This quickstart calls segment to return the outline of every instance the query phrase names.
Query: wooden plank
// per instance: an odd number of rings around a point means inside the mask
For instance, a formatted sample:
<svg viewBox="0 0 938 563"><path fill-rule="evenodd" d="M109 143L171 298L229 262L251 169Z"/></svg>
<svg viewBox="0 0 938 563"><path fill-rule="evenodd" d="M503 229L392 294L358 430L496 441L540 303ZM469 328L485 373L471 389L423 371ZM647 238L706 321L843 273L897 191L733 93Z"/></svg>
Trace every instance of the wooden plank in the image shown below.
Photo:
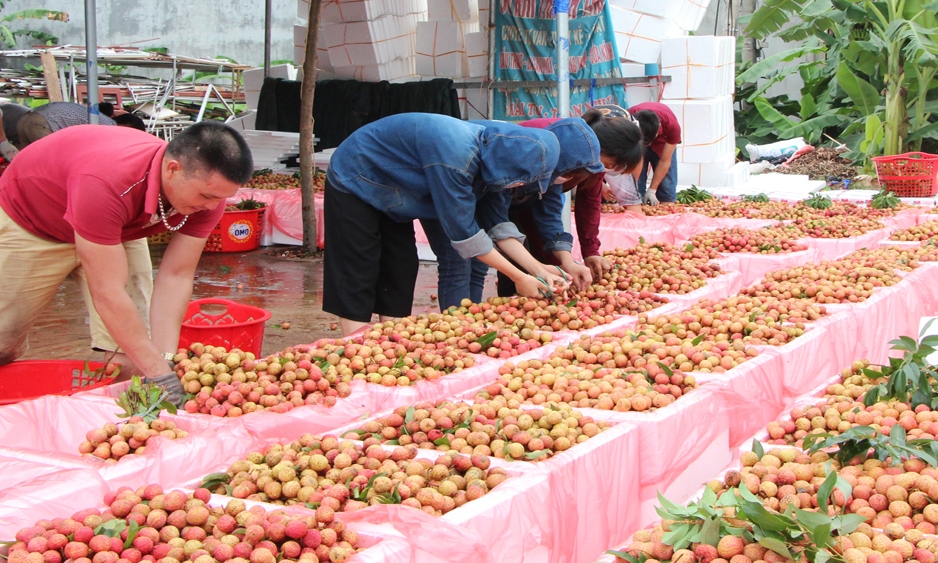
<svg viewBox="0 0 938 563"><path fill-rule="evenodd" d="M50 102L59 102L64 101L61 85L54 56L49 51L41 53L41 59L44 77L46 82L48 95Z"/></svg>

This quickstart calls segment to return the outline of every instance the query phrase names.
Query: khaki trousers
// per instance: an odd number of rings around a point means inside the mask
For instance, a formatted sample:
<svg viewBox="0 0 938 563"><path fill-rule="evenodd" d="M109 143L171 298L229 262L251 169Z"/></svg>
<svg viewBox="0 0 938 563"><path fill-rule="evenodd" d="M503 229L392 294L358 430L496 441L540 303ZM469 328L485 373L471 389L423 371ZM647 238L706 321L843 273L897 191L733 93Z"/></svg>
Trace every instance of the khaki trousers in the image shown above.
<svg viewBox="0 0 938 563"><path fill-rule="evenodd" d="M70 275L78 284L89 312L92 347L102 350L113 351L118 349L93 305L86 277L74 244L50 241L34 236L15 222L0 208L0 365L8 363L23 355L28 350L28 336L30 329L48 304L52 301L62 282ZM128 263L128 278L126 290L136 305L145 324L149 325L149 308L153 285L152 267L146 238L123 243Z"/></svg>

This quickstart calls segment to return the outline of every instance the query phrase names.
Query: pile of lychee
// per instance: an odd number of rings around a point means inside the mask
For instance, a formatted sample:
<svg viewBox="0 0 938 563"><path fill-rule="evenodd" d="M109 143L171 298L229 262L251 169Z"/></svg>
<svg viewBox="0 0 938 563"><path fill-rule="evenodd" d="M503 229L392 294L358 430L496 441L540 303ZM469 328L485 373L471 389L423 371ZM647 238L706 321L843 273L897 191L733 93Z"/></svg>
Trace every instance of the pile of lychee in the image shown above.
<svg viewBox="0 0 938 563"><path fill-rule="evenodd" d="M776 297L780 299L808 299L817 303L827 304L834 303L860 302L870 297L876 288L894 285L902 279L890 266L878 262L875 266L869 266L862 262L870 258L865 255L849 255L839 260L822 262L818 264L811 263L782 270L770 271L761 282L742 289L739 294L763 297Z"/></svg>
<svg viewBox="0 0 938 563"><path fill-rule="evenodd" d="M702 300L683 312L652 318L641 314L636 329L656 333L663 336L694 339L700 336L702 341L742 343L756 345L781 345L803 334L806 324L826 314L825 308L804 300L754 297L742 295L716 300Z"/></svg>
<svg viewBox="0 0 938 563"><path fill-rule="evenodd" d="M705 286L706 280L721 274L719 265L710 261L710 252L705 249L684 247L663 243L644 243L625 249L618 248L603 255L615 265L612 270L604 274L604 279L608 281L610 289L629 290L637 292L646 291L657 293L685 294Z"/></svg>
<svg viewBox="0 0 938 563"><path fill-rule="evenodd" d="M689 242L694 246L712 250L717 253L732 253L741 252L770 254L791 252L804 250L808 247L797 242L797 237L792 236L790 232L776 228L748 229L740 227L735 227L704 232L693 237Z"/></svg>
<svg viewBox="0 0 938 563"><path fill-rule="evenodd" d="M186 437L189 433L177 427L173 421L158 418L149 423L145 422L142 417L134 416L125 423L118 425L114 423L107 423L102 428L89 431L86 435L86 440L79 445L79 451L82 455L93 456L109 462L115 462L127 455L145 453L146 445L150 439L157 436L168 439L176 439Z"/></svg>
<svg viewBox="0 0 938 563"><path fill-rule="evenodd" d="M835 239L859 236L873 230L885 228L884 224L878 221L864 218L854 215L835 215L823 217L806 217L795 219L792 223L780 228L790 229L802 237Z"/></svg>
<svg viewBox="0 0 938 563"><path fill-rule="evenodd" d="M210 563L275 563L287 561L311 563L344 562L358 550L358 534L337 520L321 521L312 515L288 514L278 511L268 512L259 504L248 510L242 500L232 500L223 508L209 505L211 493L203 488L189 494L176 490L164 493L160 485L148 485L135 491L125 487L107 495L104 500L108 508L80 510L70 517L39 521L34 526L20 530L15 536L16 542L9 547L9 563L60 563L67 561L78 563L136 563L143 561Z"/></svg>
<svg viewBox="0 0 938 563"><path fill-rule="evenodd" d="M501 379L487 386L477 394L476 401L488 401L498 397L519 403L537 405L569 405L573 407L620 411L645 411L665 407L696 387L696 377L674 370L669 374L656 364L651 364L642 370L626 370L614 368L571 365L555 368L549 361L529 360L513 364L508 362L500 368Z"/></svg>
<svg viewBox="0 0 938 563"><path fill-rule="evenodd" d="M922 241L930 239L938 238L938 221L928 221L928 222L892 233L889 240L900 241Z"/></svg>
<svg viewBox="0 0 938 563"><path fill-rule="evenodd" d="M345 434L344 438L363 439L378 439L381 443L414 444L419 448L452 451L479 456L491 456L513 460L534 461L547 458L587 440L608 428L606 423L596 421L564 404L546 405L542 408L519 408L518 404L503 397L493 397L488 400L479 399L477 403L444 400L437 403L420 403L410 407L401 407L388 415L365 423L358 429Z"/></svg>
<svg viewBox="0 0 938 563"><path fill-rule="evenodd" d="M218 474L210 475L206 481L217 493L247 499L287 505L301 504L315 510L316 519L321 522L332 522L336 512L349 512L380 504L401 504L422 510L432 515L441 515L484 495L509 477L502 468L490 467L489 457L459 455L453 450L434 459L416 458L417 447L382 448L377 438L366 439L363 445L350 441L340 441L334 436L316 437L306 434L290 444L276 444L262 450L250 453L244 459L234 462L226 471L227 479L217 480ZM218 485L210 484L212 478Z"/></svg>

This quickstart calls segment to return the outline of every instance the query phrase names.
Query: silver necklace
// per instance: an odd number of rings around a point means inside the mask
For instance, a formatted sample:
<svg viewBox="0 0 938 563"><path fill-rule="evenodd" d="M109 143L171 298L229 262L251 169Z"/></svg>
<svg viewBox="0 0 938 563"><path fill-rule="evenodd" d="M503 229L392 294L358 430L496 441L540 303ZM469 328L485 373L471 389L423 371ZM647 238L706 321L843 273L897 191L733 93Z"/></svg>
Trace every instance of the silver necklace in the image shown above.
<svg viewBox="0 0 938 563"><path fill-rule="evenodd" d="M179 224L174 227L169 224L167 215L166 215L162 201L161 192L158 196L158 205L162 221L164 225L169 231L174 232L179 230L186 223L188 216L183 216L182 220Z"/></svg>

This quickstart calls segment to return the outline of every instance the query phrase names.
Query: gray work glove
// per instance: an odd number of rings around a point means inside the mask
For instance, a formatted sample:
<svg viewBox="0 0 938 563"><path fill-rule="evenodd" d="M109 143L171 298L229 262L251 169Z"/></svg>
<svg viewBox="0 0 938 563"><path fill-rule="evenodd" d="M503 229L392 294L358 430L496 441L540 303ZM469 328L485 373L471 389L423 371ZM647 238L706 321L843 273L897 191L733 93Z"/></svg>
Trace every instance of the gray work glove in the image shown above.
<svg viewBox="0 0 938 563"><path fill-rule="evenodd" d="M183 387L180 379L177 374L174 372L168 374L144 378L144 383L149 383L157 385L161 387L168 392L167 400L179 408L182 408L187 394Z"/></svg>
<svg viewBox="0 0 938 563"><path fill-rule="evenodd" d="M652 190L648 189L645 192L643 199L643 204L651 206L655 206L659 204L659 202L656 196L656 192Z"/></svg>

